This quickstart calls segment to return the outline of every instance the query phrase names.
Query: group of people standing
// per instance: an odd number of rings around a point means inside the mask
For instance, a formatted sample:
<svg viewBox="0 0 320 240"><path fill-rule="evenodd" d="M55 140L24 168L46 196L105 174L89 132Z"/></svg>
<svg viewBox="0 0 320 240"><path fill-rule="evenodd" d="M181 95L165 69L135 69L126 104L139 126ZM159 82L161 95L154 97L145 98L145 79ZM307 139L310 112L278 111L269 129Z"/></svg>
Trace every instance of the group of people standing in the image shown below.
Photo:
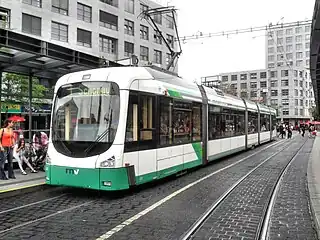
<svg viewBox="0 0 320 240"><path fill-rule="evenodd" d="M289 139L292 138L292 133L294 128L292 124L288 125L282 123L277 126L278 137L284 138L287 134L287 138ZM309 133L309 137L313 135L316 135L316 130L314 126L310 125L301 125L296 127L296 131L297 129L299 133L303 137L305 136L305 132L308 131Z"/></svg>
<svg viewBox="0 0 320 240"><path fill-rule="evenodd" d="M293 138L292 137L293 126L290 124L291 125L280 124L278 127L278 129L279 135L277 136L281 136L283 139L285 136L287 131L287 138L289 139Z"/></svg>
<svg viewBox="0 0 320 240"><path fill-rule="evenodd" d="M37 172L32 166L27 159L25 155L25 143L24 138L17 138L17 141L16 141L13 130L14 122L10 120L6 120L3 127L0 131L0 180L8 180L9 178L14 179L16 178L13 169L13 159L14 157L17 161L22 174L24 175L28 174L24 170L22 165L24 161L30 169L33 174ZM8 172L8 178L6 175L4 167L7 160L8 166L7 164Z"/></svg>

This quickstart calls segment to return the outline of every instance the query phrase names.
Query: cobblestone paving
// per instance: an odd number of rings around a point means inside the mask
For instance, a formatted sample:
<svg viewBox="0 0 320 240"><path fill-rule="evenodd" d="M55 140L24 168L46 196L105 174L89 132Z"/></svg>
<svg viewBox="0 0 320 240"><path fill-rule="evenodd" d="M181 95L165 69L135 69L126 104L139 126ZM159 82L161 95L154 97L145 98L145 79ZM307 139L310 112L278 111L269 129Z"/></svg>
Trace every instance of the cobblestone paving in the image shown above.
<svg viewBox="0 0 320 240"><path fill-rule="evenodd" d="M91 204L79 209L61 214L55 216L6 233L0 236L0 239L94 239L139 212L168 195L186 185L208 174L240 159L253 153L253 150L228 159L197 170L179 178L163 181L159 184L150 184L142 187L146 189L137 189L134 193L130 193L114 197L109 194L105 194ZM35 213L40 214L45 213L49 215L51 210L60 210L57 205L47 202L48 207L42 209L38 209L34 207L22 213L19 211L11 212L11 218L6 218L5 223L26 221L30 221ZM280 148L280 146L275 146L259 154L251 159L245 160L249 163L240 169L247 171L255 166L255 161L259 162L262 156L271 155L274 150ZM233 178L242 164L232 167L235 169L230 174L223 178L223 174L220 174L220 185L226 184L227 178ZM206 187L207 195L211 188L216 184L212 182ZM73 200L79 198L79 194L75 193L71 197ZM144 238L150 234L146 232L141 236ZM190 200L190 206L195 205L194 201ZM210 203L206 202L201 211ZM205 199L206 193L200 198ZM258 150L266 146L262 146L257 149ZM168 232L165 228L163 231ZM140 232L137 228L136 232ZM171 227L172 231L175 228ZM149 231L156 230L156 228Z"/></svg>
<svg viewBox="0 0 320 240"><path fill-rule="evenodd" d="M317 239L309 209L307 182L307 176L306 178L309 157L314 140L309 139L302 152L300 152L296 160L292 163L284 177L278 193L271 217L269 233L270 239L274 240L279 239L283 240L288 239L304 239L313 240Z"/></svg>
<svg viewBox="0 0 320 240"><path fill-rule="evenodd" d="M195 235L192 239L255 239L259 228L259 225L263 216L263 212L269 201L270 192L271 192L282 169L288 162L295 155L299 148L304 142L304 140L300 139L286 149L264 164L245 179L223 202L223 204L218 207Z"/></svg>
<svg viewBox="0 0 320 240"><path fill-rule="evenodd" d="M263 160L270 156L274 153L275 149L272 151L266 151L242 163L220 173L215 175L182 193L168 202L155 209L143 217L139 219L119 232L113 235L110 239L164 239L178 239L207 209L212 203L216 200L230 187L240 178L257 165ZM275 148L279 150L284 147L284 144Z"/></svg>

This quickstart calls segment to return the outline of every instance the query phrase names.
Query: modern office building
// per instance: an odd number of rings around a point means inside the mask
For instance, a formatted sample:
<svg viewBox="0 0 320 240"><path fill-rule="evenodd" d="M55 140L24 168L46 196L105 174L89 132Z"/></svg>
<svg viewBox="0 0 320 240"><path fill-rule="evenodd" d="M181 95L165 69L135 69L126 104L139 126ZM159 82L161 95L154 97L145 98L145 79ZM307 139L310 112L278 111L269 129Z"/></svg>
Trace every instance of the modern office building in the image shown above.
<svg viewBox="0 0 320 240"><path fill-rule="evenodd" d="M284 121L289 121L295 124L301 120L307 120L311 118L311 110L315 105L314 93L309 69L310 47L310 24L306 24L301 26L297 26L268 31L266 35L266 69L226 73L221 73L219 79L217 86L228 93L272 106L278 110L278 118ZM213 85L209 77L202 77L202 84L208 86Z"/></svg>
<svg viewBox="0 0 320 240"><path fill-rule="evenodd" d="M24 0L1 0L0 7L1 26L21 33L79 51L102 57L108 60L117 61L129 57L133 54L139 57L139 65L152 64L165 68L167 63L170 58L169 51L156 30L148 24L147 20L142 20L138 16L144 10L161 6L157 3L147 0L140 1L136 0ZM174 47L175 30L172 15L159 15L154 15L154 20L163 34L169 42L172 47ZM173 70L177 71L177 67Z"/></svg>

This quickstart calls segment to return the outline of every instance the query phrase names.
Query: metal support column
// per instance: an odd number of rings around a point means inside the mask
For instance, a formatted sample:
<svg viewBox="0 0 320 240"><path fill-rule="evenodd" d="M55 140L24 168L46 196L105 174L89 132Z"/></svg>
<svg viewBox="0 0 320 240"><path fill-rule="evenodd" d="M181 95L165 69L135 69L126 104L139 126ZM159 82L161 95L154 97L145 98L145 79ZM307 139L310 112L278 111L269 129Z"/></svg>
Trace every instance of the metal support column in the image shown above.
<svg viewBox="0 0 320 240"><path fill-rule="evenodd" d="M33 76L31 72L29 75L29 84L28 85L29 89L29 142L32 142L32 80Z"/></svg>

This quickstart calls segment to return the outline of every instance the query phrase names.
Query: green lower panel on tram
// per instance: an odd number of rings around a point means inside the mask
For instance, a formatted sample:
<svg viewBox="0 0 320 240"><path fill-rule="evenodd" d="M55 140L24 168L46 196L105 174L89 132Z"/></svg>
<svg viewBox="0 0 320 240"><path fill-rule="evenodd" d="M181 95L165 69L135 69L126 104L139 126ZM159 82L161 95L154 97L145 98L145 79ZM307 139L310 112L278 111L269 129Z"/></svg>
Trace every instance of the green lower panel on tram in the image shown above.
<svg viewBox="0 0 320 240"><path fill-rule="evenodd" d="M46 168L46 183L50 185L58 185L76 187L87 188L101 190L114 190L129 189L129 184L127 170L126 168L117 168L109 169L105 168L101 169L77 168L68 167L64 166L60 166L48 165Z"/></svg>

